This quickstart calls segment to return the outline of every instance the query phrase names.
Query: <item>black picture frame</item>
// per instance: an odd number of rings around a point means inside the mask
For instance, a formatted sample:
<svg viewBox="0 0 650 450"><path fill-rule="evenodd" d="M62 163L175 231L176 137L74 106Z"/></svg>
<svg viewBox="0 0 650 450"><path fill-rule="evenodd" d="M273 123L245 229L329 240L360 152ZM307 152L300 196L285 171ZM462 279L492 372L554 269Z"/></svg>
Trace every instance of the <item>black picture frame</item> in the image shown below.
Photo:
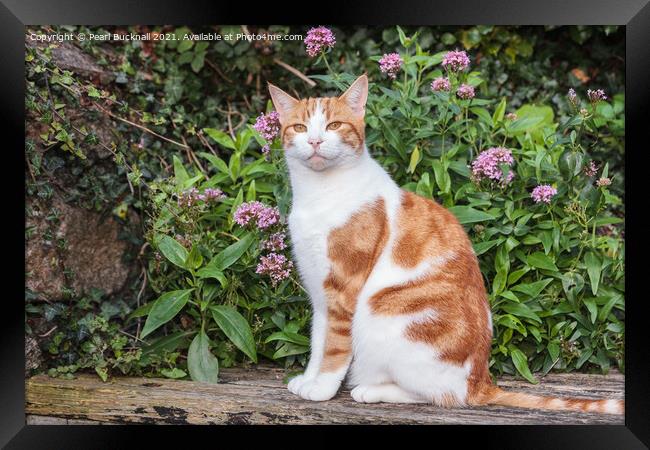
<svg viewBox="0 0 650 450"><path fill-rule="evenodd" d="M2 119L4 126L2 172L6 232L0 236L4 273L0 351L0 444L12 448L120 448L134 446L137 441L150 444L154 435L168 446L176 442L199 445L195 433L202 434L216 445L224 445L224 433L249 432L238 427L171 427L25 426L24 331L24 302L18 299L24 295L24 246L18 236L24 236L24 122L24 26L40 24L125 25L130 24L232 24L249 23L419 25L515 24L528 25L624 25L626 32L626 148L625 164L626 238L633 244L626 247L626 409L624 426L441 426L433 430L427 427L386 427L301 427L300 431L324 443L329 439L324 435L337 431L353 432L376 438L398 438L404 444L420 438L432 445L447 439L458 442L475 437L482 447L515 448L561 448L620 449L646 448L650 443L650 372L648 368L644 281L642 273L648 238L643 234L645 193L643 153L648 151L644 142L650 110L650 0L520 0L443 2L404 0L313 3L299 2L268 3L265 8L255 3L204 1L189 2L126 0L101 1L79 0L0 0L0 83ZM257 427L260 437L270 439L269 434L296 433L280 427ZM292 445L308 445L296 437ZM191 440L186 436L187 430L193 433ZM266 445L277 445L268 439Z"/></svg>

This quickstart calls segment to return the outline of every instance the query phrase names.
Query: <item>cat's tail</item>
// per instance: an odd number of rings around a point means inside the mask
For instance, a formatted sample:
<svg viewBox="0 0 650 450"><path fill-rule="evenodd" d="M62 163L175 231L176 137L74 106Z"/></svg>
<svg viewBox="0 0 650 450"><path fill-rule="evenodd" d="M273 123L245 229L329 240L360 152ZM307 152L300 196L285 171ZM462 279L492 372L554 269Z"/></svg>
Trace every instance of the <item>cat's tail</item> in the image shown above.
<svg viewBox="0 0 650 450"><path fill-rule="evenodd" d="M597 400L578 398L565 398L535 395L526 393L506 391L492 384L486 384L474 397L470 402L477 405L484 405L489 404L521 408L553 410L586 412L595 413L616 414L620 415L624 413L624 401L613 399L601 399Z"/></svg>

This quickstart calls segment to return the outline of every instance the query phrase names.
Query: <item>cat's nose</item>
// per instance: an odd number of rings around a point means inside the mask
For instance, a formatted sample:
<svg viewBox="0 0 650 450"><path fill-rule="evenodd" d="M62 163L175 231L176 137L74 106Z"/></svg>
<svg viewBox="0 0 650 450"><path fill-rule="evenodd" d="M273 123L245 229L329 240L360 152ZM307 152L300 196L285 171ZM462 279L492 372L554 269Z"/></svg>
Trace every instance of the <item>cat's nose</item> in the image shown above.
<svg viewBox="0 0 650 450"><path fill-rule="evenodd" d="M320 145L323 141L321 139L317 138L310 138L309 140L308 138L308 143L315 149L313 150L318 150Z"/></svg>

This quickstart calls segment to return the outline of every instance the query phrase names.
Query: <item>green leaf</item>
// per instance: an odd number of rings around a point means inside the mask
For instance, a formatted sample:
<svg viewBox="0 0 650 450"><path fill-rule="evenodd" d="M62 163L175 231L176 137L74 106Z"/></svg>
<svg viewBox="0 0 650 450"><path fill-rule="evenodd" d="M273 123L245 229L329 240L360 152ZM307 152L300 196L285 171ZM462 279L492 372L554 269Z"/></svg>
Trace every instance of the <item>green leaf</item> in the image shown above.
<svg viewBox="0 0 650 450"><path fill-rule="evenodd" d="M249 185L249 187L246 196L246 200L247 202L254 201L256 198L256 181L252 180Z"/></svg>
<svg viewBox="0 0 650 450"><path fill-rule="evenodd" d="M203 68L205 60L205 57L206 53L204 52L200 52L195 54L193 59L192 60L191 65L191 69L196 73L197 73Z"/></svg>
<svg viewBox="0 0 650 450"><path fill-rule="evenodd" d="M183 378L187 376L187 373L181 369L177 368L172 368L174 369L162 369L161 372L162 375L168 378L175 379Z"/></svg>
<svg viewBox="0 0 650 450"><path fill-rule="evenodd" d="M152 332L173 318L184 307L188 300L190 293L195 289L187 289L183 290L177 290L164 293L155 301L148 316L141 334L140 338L144 338Z"/></svg>
<svg viewBox="0 0 650 450"><path fill-rule="evenodd" d="M602 263L596 254L592 252L588 252L585 256L585 263L590 281L592 294L597 295L601 274Z"/></svg>
<svg viewBox="0 0 650 450"><path fill-rule="evenodd" d="M483 242L475 243L474 242L473 246L475 253L477 256L483 254L499 242L499 241L500 240L497 239L493 240Z"/></svg>
<svg viewBox="0 0 650 450"><path fill-rule="evenodd" d="M174 174L175 178L177 187L182 188L187 180L190 178L181 160L174 154L173 159Z"/></svg>
<svg viewBox="0 0 650 450"><path fill-rule="evenodd" d="M197 245L194 244L185 261L185 267L192 269L197 269L202 265L203 261L203 257L200 252Z"/></svg>
<svg viewBox="0 0 650 450"><path fill-rule="evenodd" d="M159 239L158 248L167 259L175 265L186 270L185 261L187 260L188 254L187 250L177 241L169 236L164 235Z"/></svg>
<svg viewBox="0 0 650 450"><path fill-rule="evenodd" d="M310 345L310 340L306 337L299 334L285 331L280 331L272 334L264 341L267 343L280 340L280 341L291 342L299 345L308 346Z"/></svg>
<svg viewBox="0 0 650 450"><path fill-rule="evenodd" d="M286 342L282 347L275 352L272 356L274 360L289 356L307 353L310 347L293 344L295 343Z"/></svg>
<svg viewBox="0 0 650 450"><path fill-rule="evenodd" d="M495 110L494 114L492 117L493 126L497 127L496 126L497 124L502 121L505 113L506 105L506 99L504 96L502 99Z"/></svg>
<svg viewBox="0 0 650 450"><path fill-rule="evenodd" d="M451 188L451 180L449 175L447 171L440 160L435 160L431 163L434 170L434 174L436 182L440 189L444 193L449 193Z"/></svg>
<svg viewBox="0 0 650 450"><path fill-rule="evenodd" d="M196 274L199 278L204 279L213 278L219 281L220 285L224 288L226 287L228 282L226 277L224 273L219 269L213 266L209 265L199 270Z"/></svg>
<svg viewBox="0 0 650 450"><path fill-rule="evenodd" d="M128 318L127 316L127 321L133 319L133 318L142 317L148 315L150 311L153 306L154 302L150 302L148 303L143 305L138 308L129 314Z"/></svg>
<svg viewBox="0 0 650 450"><path fill-rule="evenodd" d="M249 233L245 235L238 241L230 245L215 256L210 262L208 266L222 271L229 267L237 261L248 249L254 240L253 234Z"/></svg>
<svg viewBox="0 0 650 450"><path fill-rule="evenodd" d="M142 347L142 356L140 362L146 364L151 356L152 355L162 355L165 351L172 352L174 351L187 341L185 340L195 332L192 331L181 331L165 336L163 336L155 340L150 344Z"/></svg>
<svg viewBox="0 0 650 450"><path fill-rule="evenodd" d="M527 257L527 263L531 266L540 269L548 270L556 272L559 271L553 260L547 255L541 252L535 252Z"/></svg>
<svg viewBox="0 0 650 450"><path fill-rule="evenodd" d="M518 317L524 317L535 321L542 324L541 318L531 309L526 304L522 303L507 303L500 305L500 308L505 311Z"/></svg>
<svg viewBox="0 0 650 450"><path fill-rule="evenodd" d="M495 217L487 213L473 208L469 206L456 206L448 208L457 218L461 224L463 224L493 220L495 219Z"/></svg>
<svg viewBox="0 0 650 450"><path fill-rule="evenodd" d="M248 323L242 315L232 307L223 305L215 305L210 308L214 320L220 328L233 344L248 356L257 364L257 358L255 344L252 332Z"/></svg>
<svg viewBox="0 0 650 450"><path fill-rule="evenodd" d="M217 358L210 352L209 345L209 341L208 337L202 329L195 337L190 345L188 352L187 366L191 377L193 381L213 383L218 383L218 378L219 366Z"/></svg>
<svg viewBox="0 0 650 450"><path fill-rule="evenodd" d="M583 299L583 302L587 308L590 313L590 319L591 323L595 323L598 313L598 308L596 304L594 299Z"/></svg>
<svg viewBox="0 0 650 450"><path fill-rule="evenodd" d="M420 152L418 146L416 145L413 150L411 154L410 161L409 165L407 169L407 173L414 173L415 169L417 165L420 161Z"/></svg>
<svg viewBox="0 0 650 450"><path fill-rule="evenodd" d="M547 278L536 282L521 284L515 286L511 288L511 290L524 293L528 295L533 298L537 297L541 292L552 280L552 278Z"/></svg>
<svg viewBox="0 0 650 450"><path fill-rule="evenodd" d="M510 354L512 361L516 368L519 373L530 382L536 385L538 382L533 376L529 368L527 358L525 354L522 351L515 347L510 348Z"/></svg>
<svg viewBox="0 0 650 450"><path fill-rule="evenodd" d="M238 152L236 152L231 155L229 162L229 174L233 182L238 178L240 174L241 162L241 154Z"/></svg>
<svg viewBox="0 0 650 450"><path fill-rule="evenodd" d="M233 150L237 150L235 144L233 140L229 135L222 131L212 128L203 128L203 130L209 137L222 146Z"/></svg>
<svg viewBox="0 0 650 450"><path fill-rule="evenodd" d="M190 39L183 39L178 45L177 50L179 53L183 53L187 51L193 47L194 43L194 41Z"/></svg>
<svg viewBox="0 0 650 450"><path fill-rule="evenodd" d="M217 169L221 172L225 174L229 174L229 170L227 164L220 158L212 154L204 152L200 152L199 155L206 159Z"/></svg>

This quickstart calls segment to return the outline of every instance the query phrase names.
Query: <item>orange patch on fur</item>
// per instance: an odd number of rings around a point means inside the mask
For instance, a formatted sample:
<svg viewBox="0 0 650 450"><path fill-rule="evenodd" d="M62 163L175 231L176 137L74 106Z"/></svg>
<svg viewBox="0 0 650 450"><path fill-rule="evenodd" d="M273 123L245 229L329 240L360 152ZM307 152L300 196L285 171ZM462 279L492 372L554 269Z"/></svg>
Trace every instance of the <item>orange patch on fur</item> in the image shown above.
<svg viewBox="0 0 650 450"><path fill-rule="evenodd" d="M435 202L408 192L404 192L397 219L397 237L391 254L396 264L406 268L413 268L425 260L432 260L434 266L431 272L420 279L383 289L370 298L369 305L374 313L393 315L412 314L432 309L434 317L413 323L406 329L406 335L409 339L429 344L439 352L443 361L461 366L469 360L472 365L469 382L469 391L479 384L490 380L487 364L489 358L492 332L489 326L489 308L482 275L470 242L464 230L453 214Z"/></svg>
<svg viewBox="0 0 650 450"><path fill-rule="evenodd" d="M346 224L331 231L328 237L328 256L332 262L331 272L323 282L328 301L328 321L324 356L321 368L323 372L335 371L348 362L351 356L351 324L358 294L365 283L388 239L388 226L384 200L380 198L373 203L364 207L350 218Z"/></svg>

